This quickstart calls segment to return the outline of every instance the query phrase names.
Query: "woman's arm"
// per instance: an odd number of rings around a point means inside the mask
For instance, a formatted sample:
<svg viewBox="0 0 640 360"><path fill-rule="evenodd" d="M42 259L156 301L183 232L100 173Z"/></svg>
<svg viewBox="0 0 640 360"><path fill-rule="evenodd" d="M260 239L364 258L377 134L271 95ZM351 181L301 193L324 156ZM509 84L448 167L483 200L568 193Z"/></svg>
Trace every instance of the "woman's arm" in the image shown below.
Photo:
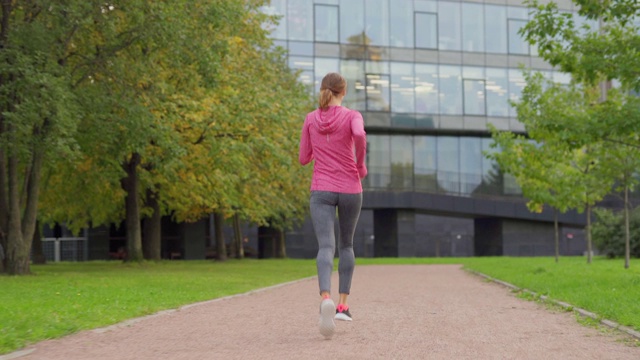
<svg viewBox="0 0 640 360"><path fill-rule="evenodd" d="M365 162L367 141L366 143L366 133L364 129L364 122L361 114L357 111L353 111L354 115L351 122L351 130L355 148L356 156L356 163L360 179L365 178L368 172Z"/></svg>
<svg viewBox="0 0 640 360"><path fill-rule="evenodd" d="M313 160L313 153L310 139L309 128L309 122L306 118L303 126L300 140L299 153L299 161L301 165L305 165L309 163Z"/></svg>

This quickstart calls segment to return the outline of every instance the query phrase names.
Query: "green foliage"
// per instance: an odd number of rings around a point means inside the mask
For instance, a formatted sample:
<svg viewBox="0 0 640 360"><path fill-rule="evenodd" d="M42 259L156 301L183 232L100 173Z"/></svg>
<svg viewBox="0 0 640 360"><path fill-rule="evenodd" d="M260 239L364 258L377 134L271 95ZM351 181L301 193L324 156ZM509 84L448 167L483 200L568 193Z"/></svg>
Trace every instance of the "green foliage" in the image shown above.
<svg viewBox="0 0 640 360"><path fill-rule="evenodd" d="M597 248L601 253L609 258L624 257L625 251L624 216L620 211L616 212L609 209L597 209L594 211L597 220L593 225L593 240ZM640 206L631 212L630 217L630 243L631 257L640 258Z"/></svg>

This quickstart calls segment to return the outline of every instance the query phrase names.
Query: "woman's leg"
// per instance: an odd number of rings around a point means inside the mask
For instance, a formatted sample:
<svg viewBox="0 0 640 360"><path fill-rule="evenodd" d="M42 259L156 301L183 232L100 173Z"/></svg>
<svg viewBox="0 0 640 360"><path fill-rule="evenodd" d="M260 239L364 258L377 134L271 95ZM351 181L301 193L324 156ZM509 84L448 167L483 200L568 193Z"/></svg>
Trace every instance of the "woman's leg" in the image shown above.
<svg viewBox="0 0 640 360"><path fill-rule="evenodd" d="M320 293L323 297L330 294L331 289L331 275L333 271L333 261L335 254L335 230L334 228L336 212L337 194L329 192L314 191L311 193L310 204L311 217L319 248L316 260Z"/></svg>
<svg viewBox="0 0 640 360"><path fill-rule="evenodd" d="M347 297L350 292L351 282L355 264L355 258L353 250L353 239L355 232L356 225L360 215L362 203L362 193L358 194L340 194L338 204L338 214L340 230L339 251L339 291L340 295L339 304L347 306Z"/></svg>

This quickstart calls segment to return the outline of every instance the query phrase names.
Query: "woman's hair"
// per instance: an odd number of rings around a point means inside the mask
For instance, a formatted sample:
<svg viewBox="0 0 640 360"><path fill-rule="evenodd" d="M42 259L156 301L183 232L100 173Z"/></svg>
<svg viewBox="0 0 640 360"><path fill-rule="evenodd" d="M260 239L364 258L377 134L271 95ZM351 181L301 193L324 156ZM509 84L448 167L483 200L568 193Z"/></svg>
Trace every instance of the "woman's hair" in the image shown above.
<svg viewBox="0 0 640 360"><path fill-rule="evenodd" d="M320 87L319 104L320 109L325 110L328 108L329 104L333 97L337 97L345 91L346 85L346 81L343 76L338 73L328 73L323 79Z"/></svg>

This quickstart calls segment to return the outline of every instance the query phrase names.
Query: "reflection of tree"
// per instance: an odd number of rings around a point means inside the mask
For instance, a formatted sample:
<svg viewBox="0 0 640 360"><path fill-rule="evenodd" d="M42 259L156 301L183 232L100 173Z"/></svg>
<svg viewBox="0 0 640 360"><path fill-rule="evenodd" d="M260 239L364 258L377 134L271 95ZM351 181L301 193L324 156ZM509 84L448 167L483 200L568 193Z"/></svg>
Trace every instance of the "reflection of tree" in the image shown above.
<svg viewBox="0 0 640 360"><path fill-rule="evenodd" d="M413 189L413 163L391 163L391 176L389 186L390 189Z"/></svg>
<svg viewBox="0 0 640 360"><path fill-rule="evenodd" d="M366 35L365 31L361 31L363 32L347 37L347 42L350 46L345 46L345 54L347 59L365 59L377 61L381 60L385 49L378 46L371 46L372 39Z"/></svg>
<svg viewBox="0 0 640 360"><path fill-rule="evenodd" d="M497 163L493 163L490 171L484 176L483 176L481 184L472 192L472 195L503 195L504 183L504 173L501 169Z"/></svg>

